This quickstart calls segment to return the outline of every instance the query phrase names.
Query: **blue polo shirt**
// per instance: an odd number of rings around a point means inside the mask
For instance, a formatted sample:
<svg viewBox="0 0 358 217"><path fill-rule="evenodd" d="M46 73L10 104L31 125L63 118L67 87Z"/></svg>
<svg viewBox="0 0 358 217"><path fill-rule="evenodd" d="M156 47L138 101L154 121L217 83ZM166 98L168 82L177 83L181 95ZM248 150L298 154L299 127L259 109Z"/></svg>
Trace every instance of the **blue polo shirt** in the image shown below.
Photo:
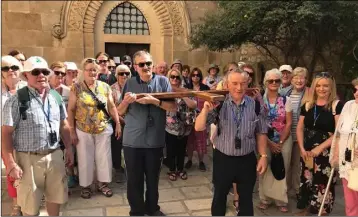
<svg viewBox="0 0 358 217"><path fill-rule="evenodd" d="M159 148L165 146L165 137L166 115L166 111L154 105L145 105L135 102L128 106L127 112L125 115L125 124L123 132L123 146L135 148ZM120 101L122 100L127 92L138 93L172 92L171 86L167 77L153 74L152 78L148 83L144 82L137 76L133 77L127 81L123 89ZM148 119L149 115L154 120L152 124L149 123Z"/></svg>

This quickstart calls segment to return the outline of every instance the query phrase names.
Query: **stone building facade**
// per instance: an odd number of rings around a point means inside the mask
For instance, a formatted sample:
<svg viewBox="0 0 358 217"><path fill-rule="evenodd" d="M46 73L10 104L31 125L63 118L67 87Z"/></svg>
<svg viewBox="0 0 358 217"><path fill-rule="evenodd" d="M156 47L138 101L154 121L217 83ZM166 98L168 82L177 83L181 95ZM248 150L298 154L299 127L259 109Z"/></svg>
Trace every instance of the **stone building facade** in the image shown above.
<svg viewBox="0 0 358 217"><path fill-rule="evenodd" d="M50 62L58 60L63 61L73 61L78 63L85 57L93 57L98 51L105 51L114 56L120 56L126 53L131 54L136 50L144 48L150 50L155 62L164 61L170 63L175 59L181 59L183 63L194 67L199 67L205 72L210 63L217 63L221 68L230 61L242 61L253 63L259 72L264 70L260 62L268 68L272 65L253 47L248 45L235 52L211 52L203 48L191 50L188 40L192 26L200 22L200 18L216 8L215 2L209 1L2 1L2 54L6 54L10 49L18 49L24 52L28 56L36 55L43 56ZM263 75L257 72L258 80Z"/></svg>

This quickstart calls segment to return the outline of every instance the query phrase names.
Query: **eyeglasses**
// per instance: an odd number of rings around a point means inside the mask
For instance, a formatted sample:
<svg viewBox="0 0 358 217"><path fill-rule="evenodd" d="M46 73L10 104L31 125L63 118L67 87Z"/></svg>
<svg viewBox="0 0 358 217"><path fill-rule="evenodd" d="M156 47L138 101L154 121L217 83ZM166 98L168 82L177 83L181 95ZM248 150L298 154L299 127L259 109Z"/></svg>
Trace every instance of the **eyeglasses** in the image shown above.
<svg viewBox="0 0 358 217"><path fill-rule="evenodd" d="M87 58L85 62L88 63L94 63L98 64L97 60L92 58L88 58L88 60Z"/></svg>
<svg viewBox="0 0 358 217"><path fill-rule="evenodd" d="M321 72L317 74L316 73L315 78L332 78L333 80L333 76L328 72Z"/></svg>
<svg viewBox="0 0 358 217"><path fill-rule="evenodd" d="M130 66L133 64L130 62L124 62L125 65Z"/></svg>
<svg viewBox="0 0 358 217"><path fill-rule="evenodd" d="M171 75L170 78L174 80L174 79L181 80L180 76Z"/></svg>
<svg viewBox="0 0 358 217"><path fill-rule="evenodd" d="M281 79L274 79L270 80L267 80L267 83L272 84L274 83L279 84L281 83Z"/></svg>
<svg viewBox="0 0 358 217"><path fill-rule="evenodd" d="M108 62L108 60L97 60L98 64L104 64Z"/></svg>
<svg viewBox="0 0 358 217"><path fill-rule="evenodd" d="M201 75L199 74L192 74L192 77L199 77L200 79Z"/></svg>
<svg viewBox="0 0 358 217"><path fill-rule="evenodd" d="M117 74L118 76L122 76L126 75L128 77L130 74L130 72L118 72Z"/></svg>
<svg viewBox="0 0 358 217"><path fill-rule="evenodd" d="M10 70L15 71L19 70L19 66L15 65L11 65L13 66L7 66L1 67L1 71L8 72Z"/></svg>
<svg viewBox="0 0 358 217"><path fill-rule="evenodd" d="M46 69L33 69L31 72L32 75L35 76L40 76L38 75L42 74L46 76L48 76L50 73L50 71Z"/></svg>
<svg viewBox="0 0 358 217"><path fill-rule="evenodd" d="M97 72L97 69L95 68L91 68L89 69L84 69L85 71L90 72Z"/></svg>
<svg viewBox="0 0 358 217"><path fill-rule="evenodd" d="M152 63L151 61L147 61L147 62L138 63L137 65L141 68L142 68L146 65L148 67L149 67L153 64Z"/></svg>
<svg viewBox="0 0 358 217"><path fill-rule="evenodd" d="M66 76L66 73L61 71L54 71L54 74L57 76L61 76L59 75L63 76Z"/></svg>
<svg viewBox="0 0 358 217"><path fill-rule="evenodd" d="M24 59L18 59L18 61L24 62L26 60Z"/></svg>

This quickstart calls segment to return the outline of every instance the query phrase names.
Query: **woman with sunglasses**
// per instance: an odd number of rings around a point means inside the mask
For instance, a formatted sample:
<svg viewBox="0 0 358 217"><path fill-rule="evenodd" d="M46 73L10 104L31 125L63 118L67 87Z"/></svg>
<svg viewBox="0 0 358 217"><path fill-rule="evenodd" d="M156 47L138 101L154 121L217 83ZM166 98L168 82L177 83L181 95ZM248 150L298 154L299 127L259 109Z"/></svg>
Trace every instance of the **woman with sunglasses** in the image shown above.
<svg viewBox="0 0 358 217"><path fill-rule="evenodd" d="M116 83L116 79L114 73L112 73L109 67L111 65L110 62L109 55L103 52L99 52L96 56L96 60L98 65L99 65L99 69L98 80L102 81L106 83L111 86L112 85L115 83Z"/></svg>
<svg viewBox="0 0 358 217"><path fill-rule="evenodd" d="M332 210L335 198L335 189L336 177L333 178L331 186L327 190L327 185L331 172L331 167L329 163L329 154L335 128L343 107L343 103L337 100L336 85L334 78L327 72L317 73L312 82L311 89L312 93L310 94L306 103L302 106L296 132L297 136L297 141L300 148L301 158L301 173L299 193L298 197L297 208L302 210L295 215L318 214L323 198L325 192L329 190L324 206L323 214L328 215Z"/></svg>
<svg viewBox="0 0 358 217"><path fill-rule="evenodd" d="M113 130L111 123L111 118L116 123L115 133L117 140L121 134L121 127L117 111L114 102L111 89L109 85L103 82L97 80L99 69L95 59L87 58L82 61L82 67L83 71L79 76L78 82L73 85L71 89L68 106L68 120L71 128L70 132L71 136L72 144L76 145L78 159L79 183L82 188L81 197L85 199L90 199L92 194L90 186L93 182L93 172L96 167L98 186L98 191L107 197L111 197L113 194L112 190L107 186L112 180L112 167L111 144L111 137Z"/></svg>
<svg viewBox="0 0 358 217"><path fill-rule="evenodd" d="M166 137L167 159L168 166L170 170L168 174L171 181L176 181L178 176L183 180L188 179L187 174L184 170L184 164L185 154L188 137L193 128L194 118L195 120L195 114L194 110L198 104L193 98L185 97L183 98L177 98L176 101L177 107L177 111L173 112L167 111L166 120ZM182 83L183 79L179 71L175 69L171 69L168 73L168 77L170 82L173 89L183 87Z"/></svg>
<svg viewBox="0 0 358 217"><path fill-rule="evenodd" d="M334 167L338 167L339 174L343 184L345 204L345 211L347 216L358 216L358 189L357 187L358 179L357 175L352 174L357 173L358 169L358 77L352 81L352 92L355 99L350 101L346 102L341 113L334 136L334 137L330 154L330 164Z"/></svg>
<svg viewBox="0 0 358 217"><path fill-rule="evenodd" d="M113 98L115 103L116 107L119 105L120 101L120 97L124 86L127 80L131 78L131 73L130 68L126 65L122 64L124 65L118 65L115 71L117 82L111 86ZM122 166L122 137L118 139L115 136L115 134L112 134L111 142L112 154L112 158L113 166L116 171L117 181L115 182L121 183L119 182L124 182L124 169ZM121 123L122 128L122 132L123 132L124 122L124 116L119 116L119 119Z"/></svg>
<svg viewBox="0 0 358 217"><path fill-rule="evenodd" d="M1 65L1 73L2 81L1 79L2 86L1 84L2 93L1 97L2 103L2 110L8 98L16 93L17 90L27 85L25 81L21 81L19 77L19 73L22 68L22 64L15 58L11 56L3 56L1 60L2 60ZM21 211L21 207L17 205L17 193L16 189L14 185L15 180L9 176L7 176L7 190L9 197L13 199L13 205L12 209L11 216L20 216L22 215ZM4 166L7 167L7 165Z"/></svg>
<svg viewBox="0 0 358 217"><path fill-rule="evenodd" d="M270 161L277 156L282 156L283 160L283 166L286 172L285 177L287 177L291 157L292 145L291 129L292 121L292 108L290 99L287 97L279 95L279 89L282 79L282 73L276 68L266 72L264 79L264 84L267 88L263 97L264 105L268 113L267 118L269 128L267 137L269 137L267 141L269 150L267 152ZM287 203L288 205L287 186L285 178L277 180L273 172L274 168L268 168L262 176L260 176L259 183L259 194L261 202L258 207L263 210L266 210L273 201L279 210L284 213L288 212Z"/></svg>
<svg viewBox="0 0 358 217"><path fill-rule="evenodd" d="M188 139L187 150L188 160L185 165L185 169L190 169L192 166L192 159L194 150L196 150L198 154L199 162L199 168L202 172L206 171L206 167L203 161L204 155L207 154L207 139L208 135L207 131L196 131L193 129L190 134ZM190 74L189 76L190 78L189 82L188 89L191 89L195 91L201 91L210 90L210 88L202 82L203 78L202 71L198 68L194 68ZM204 103L204 100L198 99L197 100L197 112L200 112L203 107Z"/></svg>

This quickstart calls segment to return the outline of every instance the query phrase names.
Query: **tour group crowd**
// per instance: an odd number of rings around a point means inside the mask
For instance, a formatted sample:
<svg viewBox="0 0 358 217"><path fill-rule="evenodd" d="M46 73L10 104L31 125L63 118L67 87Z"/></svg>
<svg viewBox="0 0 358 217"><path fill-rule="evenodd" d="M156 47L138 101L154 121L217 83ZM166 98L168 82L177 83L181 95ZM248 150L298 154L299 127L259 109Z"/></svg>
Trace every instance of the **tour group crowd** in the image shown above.
<svg viewBox="0 0 358 217"><path fill-rule="evenodd" d="M261 83L256 80L254 66L243 62L230 62L222 70L212 63L205 73L199 68L185 65L178 59L169 65L165 62L154 63L151 55L146 51L138 51L131 57L127 55L118 60L101 51L95 58L85 58L79 66L72 62L54 62L49 65L43 57L33 56L28 58L20 51L14 50L1 58L2 92L2 159L6 168L8 194L13 200L12 215L38 215L44 199L49 216L59 215L61 204L68 202L69 188L80 185L82 198L90 201L94 189L108 198L114 195L109 184L113 181L127 185L127 197L130 207L129 215L140 216L164 216L158 205L158 185L162 163L169 168L168 179L174 182L179 179L186 180L191 177L187 173L190 168L206 172L207 166L203 160L209 148L213 148L212 172L213 194L211 212L213 216L224 216L227 208L227 195L231 192L234 205L239 216L254 216L253 194L255 183L258 178L260 202L258 208L264 210L274 206L283 213L288 213L288 197L297 200L298 216L317 215L323 205L323 215L329 215L334 207L335 197L335 185L338 178L342 179L346 216L358 216L358 76L349 87L355 98L345 103L337 98L335 78L329 72L321 72L313 75L309 88L307 68L284 65L267 71ZM223 102L207 102L198 97L189 97L158 99L148 93L184 92L188 90L196 91L219 90L228 90ZM197 152L198 161L193 160L193 151ZM328 184L332 172L332 182ZM323 200L326 190L328 196Z"/></svg>

